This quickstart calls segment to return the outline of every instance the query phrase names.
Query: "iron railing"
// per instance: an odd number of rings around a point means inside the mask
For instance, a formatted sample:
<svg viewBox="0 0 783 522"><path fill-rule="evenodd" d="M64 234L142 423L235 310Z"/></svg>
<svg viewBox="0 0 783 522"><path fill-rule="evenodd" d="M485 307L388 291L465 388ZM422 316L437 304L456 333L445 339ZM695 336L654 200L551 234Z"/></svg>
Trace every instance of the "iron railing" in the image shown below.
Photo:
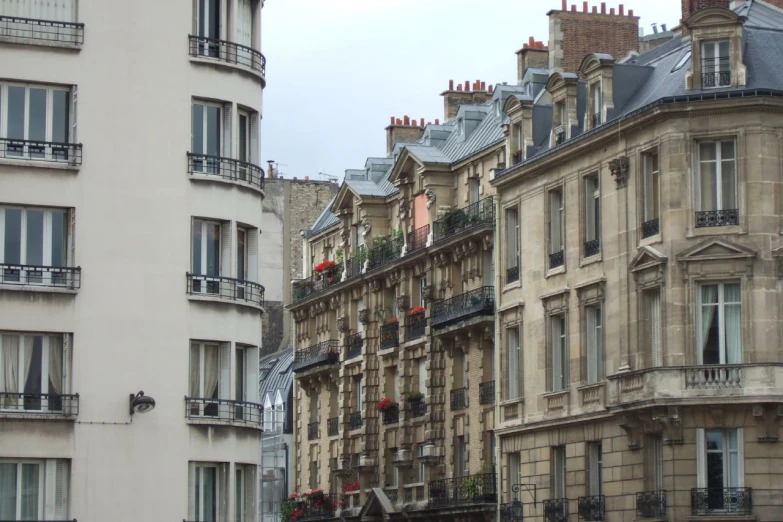
<svg viewBox="0 0 783 522"><path fill-rule="evenodd" d="M592 127L590 128L595 128L601 125L602 121L601 113L596 113L592 114Z"/></svg>
<svg viewBox="0 0 783 522"><path fill-rule="evenodd" d="M428 240L430 225L428 224L408 234L407 239L407 247L406 254L410 254L425 248Z"/></svg>
<svg viewBox="0 0 783 522"><path fill-rule="evenodd" d="M412 418L417 418L426 415L427 411L426 404L424 400L419 400L415 401L410 401L409 404L410 409Z"/></svg>
<svg viewBox="0 0 783 522"><path fill-rule="evenodd" d="M560 267L564 265L564 253L561 249L561 251L549 254L549 268L554 269Z"/></svg>
<svg viewBox="0 0 783 522"><path fill-rule="evenodd" d="M397 504L399 497L399 491L397 486L391 486L383 488L384 493L392 504Z"/></svg>
<svg viewBox="0 0 783 522"><path fill-rule="evenodd" d="M397 347L399 343L399 323L397 321L385 324L380 327L380 349L384 350Z"/></svg>
<svg viewBox="0 0 783 522"><path fill-rule="evenodd" d="M468 476L437 480L429 482L429 506L469 503L497 503L496 484L496 473L483 473Z"/></svg>
<svg viewBox="0 0 783 522"><path fill-rule="evenodd" d="M382 412L383 424L385 425L398 423L399 419L399 404L391 404L385 408Z"/></svg>
<svg viewBox="0 0 783 522"><path fill-rule="evenodd" d="M654 218L650 220L642 223L642 239L652 237L659 234L660 230L660 225L659 218Z"/></svg>
<svg viewBox="0 0 783 522"><path fill-rule="evenodd" d="M17 159L62 164L66 164L72 166L80 166L82 163L82 144L63 143L9 138L0 138L0 158L7 159Z"/></svg>
<svg viewBox="0 0 783 522"><path fill-rule="evenodd" d="M294 362L292 368L294 372L299 371L319 365L324 364L334 364L339 362L340 347L338 340L328 340L295 352Z"/></svg>
<svg viewBox="0 0 783 522"><path fill-rule="evenodd" d="M0 16L0 39L4 40L18 38L50 43L60 43L78 46L82 45L84 41L84 23L54 21L8 16Z"/></svg>
<svg viewBox="0 0 783 522"><path fill-rule="evenodd" d="M479 388L479 401L481 405L489 405L495 403L495 380L491 381L485 382L480 383Z"/></svg>
<svg viewBox="0 0 783 522"><path fill-rule="evenodd" d="M425 489L424 485L405 485L403 490L404 498L404 503L410 503L416 501L425 501Z"/></svg>
<svg viewBox="0 0 783 522"><path fill-rule="evenodd" d="M738 209L726 209L728 210L705 211L696 212L696 228L717 227L739 225L739 213Z"/></svg>
<svg viewBox="0 0 783 522"><path fill-rule="evenodd" d="M407 322L406 340L407 342L421 338L425 335L426 327L426 311L421 311L408 315Z"/></svg>
<svg viewBox="0 0 783 522"><path fill-rule="evenodd" d="M353 252L346 262L346 278L350 278L355 277L361 274L363 270L364 264L367 259L367 248L363 245L361 245Z"/></svg>
<svg viewBox="0 0 783 522"><path fill-rule="evenodd" d="M548 522L568 522L568 517L569 511L567 498L562 498L558 499L549 499L543 501L544 510L544 519Z"/></svg>
<svg viewBox="0 0 783 522"><path fill-rule="evenodd" d="M262 168L254 164L236 159L188 152L188 174L193 175L202 175L213 176L228 180L245 184L254 187L264 189L265 172Z"/></svg>
<svg viewBox="0 0 783 522"><path fill-rule="evenodd" d="M308 440L315 440L319 438L319 422L316 421L308 424L307 427Z"/></svg>
<svg viewBox="0 0 783 522"><path fill-rule="evenodd" d="M702 73L702 89L729 86L731 83L731 71L721 71L717 72L710 72Z"/></svg>
<svg viewBox="0 0 783 522"><path fill-rule="evenodd" d="M263 406L259 404L250 402L225 399L191 397L185 396L185 415L187 419L196 420L222 421L233 424L260 426L263 421Z"/></svg>
<svg viewBox="0 0 783 522"><path fill-rule="evenodd" d="M638 519L653 518L664 518L666 515L666 491L662 490L657 491L639 492L636 495L636 516Z"/></svg>
<svg viewBox="0 0 783 522"><path fill-rule="evenodd" d="M266 59L264 55L255 49L236 43L228 41L197 36L189 35L189 52L190 56L202 58L213 59L227 63L239 65L249 68L265 76Z"/></svg>
<svg viewBox="0 0 783 522"><path fill-rule="evenodd" d="M512 153L512 165L515 165L521 163L523 159L523 150L519 150Z"/></svg>
<svg viewBox="0 0 783 522"><path fill-rule="evenodd" d="M352 412L349 416L349 429L354 430L359 429L363 427L363 418L361 412Z"/></svg>
<svg viewBox="0 0 783 522"><path fill-rule="evenodd" d="M339 431L339 418L337 417L327 419L327 436L334 436L338 435Z"/></svg>
<svg viewBox="0 0 783 522"><path fill-rule="evenodd" d="M432 306L431 323L433 327L442 326L458 321L481 315L493 315L495 307L494 287L486 286L465 293L452 298L436 302Z"/></svg>
<svg viewBox="0 0 783 522"><path fill-rule="evenodd" d="M580 521L590 522L605 521L605 495L596 495L594 496L586 496L578 498L577 510Z"/></svg>
<svg viewBox="0 0 783 522"><path fill-rule="evenodd" d="M519 281L519 266L507 268L506 279L506 284L510 284Z"/></svg>
<svg viewBox="0 0 783 522"><path fill-rule="evenodd" d="M728 488L695 488L691 489L691 511L693 516L699 516L715 514L746 515L752 515L752 488L738 487L730 487Z"/></svg>
<svg viewBox="0 0 783 522"><path fill-rule="evenodd" d="M0 410L5 414L27 414L59 416L68 417L77 416L79 412L79 394L45 394L4 392L0 392Z"/></svg>
<svg viewBox="0 0 783 522"><path fill-rule="evenodd" d="M361 356L363 345L363 340L362 333L358 333L351 335L348 339L348 343L346 355L346 360L354 359Z"/></svg>
<svg viewBox="0 0 783 522"><path fill-rule="evenodd" d="M186 273L187 291L188 294L194 296L211 297L229 301L249 303L260 306L264 306L264 287L258 283L226 277L216 276L198 275Z"/></svg>
<svg viewBox="0 0 783 522"><path fill-rule="evenodd" d="M467 406L466 395L467 397L467 388L458 388L450 391L450 406L452 411L459 411L465 409Z"/></svg>
<svg viewBox="0 0 783 522"><path fill-rule="evenodd" d="M463 208L451 211L442 218L434 222L434 241L437 242L456 235L464 231L488 225L494 226L495 220L495 209L493 196L491 196Z"/></svg>
<svg viewBox="0 0 783 522"><path fill-rule="evenodd" d="M330 494L318 492L306 497L300 497L296 502L296 509L299 510L295 520L302 520L326 518L333 518L336 510L339 506L339 494Z"/></svg>
<svg viewBox="0 0 783 522"><path fill-rule="evenodd" d="M585 257L590 257L596 255L600 252L600 239L595 239L591 240L585 242L584 246L585 252Z"/></svg>
<svg viewBox="0 0 783 522"><path fill-rule="evenodd" d="M374 246L367 251L368 264L367 269L368 271L376 269L386 265L400 258L404 244L402 236L397 238L387 238L381 243Z"/></svg>
<svg viewBox="0 0 783 522"><path fill-rule="evenodd" d="M297 302L326 290L340 283L344 267L342 264L336 264L333 268L318 274L314 274L307 278L299 280L293 281L292 288L292 294L294 302Z"/></svg>
<svg viewBox="0 0 783 522"><path fill-rule="evenodd" d="M514 499L513 501L505 504L501 504L500 509L500 518L501 522L521 522L524 520L523 511L523 504L518 499Z"/></svg>
<svg viewBox="0 0 783 522"><path fill-rule="evenodd" d="M56 267L46 266L10 264L0 263L0 284L10 284L23 286L53 288L60 288L72 290L79 289L81 281L81 267Z"/></svg>

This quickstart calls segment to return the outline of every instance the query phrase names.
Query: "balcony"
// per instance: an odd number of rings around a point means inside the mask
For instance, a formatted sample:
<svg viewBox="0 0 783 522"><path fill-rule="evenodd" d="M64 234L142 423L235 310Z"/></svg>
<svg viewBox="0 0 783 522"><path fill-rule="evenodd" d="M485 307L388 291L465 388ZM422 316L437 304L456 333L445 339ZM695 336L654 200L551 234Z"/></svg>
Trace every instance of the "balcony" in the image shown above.
<svg viewBox="0 0 783 522"><path fill-rule="evenodd" d="M696 228L734 226L739 225L739 210L735 209L728 210L704 211L696 212Z"/></svg>
<svg viewBox="0 0 783 522"><path fill-rule="evenodd" d="M399 500L399 490L397 486L391 486L387 487L384 487L383 490L384 493L392 504L394 505L398 504Z"/></svg>
<svg viewBox="0 0 783 522"><path fill-rule="evenodd" d="M523 152L522 150L518 150L512 153L512 165L516 165L522 162L523 158Z"/></svg>
<svg viewBox="0 0 783 522"><path fill-rule="evenodd" d="M313 275L305 279L294 281L292 285L292 295L294 303L298 302L311 296L322 292L340 283L344 268L342 264L337 264L327 272Z"/></svg>
<svg viewBox="0 0 783 522"><path fill-rule="evenodd" d="M480 383L479 388L479 403L482 405L491 405L495 403L495 381L486 382Z"/></svg>
<svg viewBox="0 0 783 522"><path fill-rule="evenodd" d="M407 323L406 342L409 342L424 337L426 329L426 311L419 311L408 315Z"/></svg>
<svg viewBox="0 0 783 522"><path fill-rule="evenodd" d="M704 89L730 86L731 82L731 71L721 71L717 72L710 72L702 73L702 88Z"/></svg>
<svg viewBox="0 0 783 522"><path fill-rule="evenodd" d="M497 503L496 484L496 473L484 473L461 477L431 481L429 485L429 507L437 507L447 505L490 503Z"/></svg>
<svg viewBox="0 0 783 522"><path fill-rule="evenodd" d="M263 419L263 408L261 404L226 399L189 397L185 396L185 415L188 420L194 423L223 423L256 427L261 427Z"/></svg>
<svg viewBox="0 0 783 522"><path fill-rule="evenodd" d="M399 323L395 321L381 326L380 329L380 349L385 350L394 348L399 345Z"/></svg>
<svg viewBox="0 0 783 522"><path fill-rule="evenodd" d="M423 399L416 401L410 401L409 404L410 409L412 418L417 418L422 417L427 414L427 409L426 404Z"/></svg>
<svg viewBox="0 0 783 522"><path fill-rule="evenodd" d="M658 490L659 491L639 492L636 495L636 515L637 519L645 519L666 518L666 491Z"/></svg>
<svg viewBox="0 0 783 522"><path fill-rule="evenodd" d="M339 355L340 351L338 341L334 340L330 340L316 344L305 349L296 351L294 361L292 368L294 372L301 371L312 368L316 366L334 364L339 362Z"/></svg>
<svg viewBox="0 0 783 522"><path fill-rule="evenodd" d="M256 189L264 189L265 174L262 168L254 164L239 160L230 158L200 154L189 153L187 153L188 161L188 174L192 176L205 176L249 186Z"/></svg>
<svg viewBox="0 0 783 522"><path fill-rule="evenodd" d="M642 223L642 238L644 239L658 235L660 232L660 225L659 218L655 218L648 221Z"/></svg>
<svg viewBox="0 0 783 522"><path fill-rule="evenodd" d="M0 392L0 417L32 416L49 418L64 417L76 417L79 412L79 394L43 394Z"/></svg>
<svg viewBox="0 0 783 522"><path fill-rule="evenodd" d="M586 241L584 245L584 253L585 257L590 257L596 255L600 253L600 243L599 239L593 239L595 240Z"/></svg>
<svg viewBox="0 0 783 522"><path fill-rule="evenodd" d="M494 198L491 196L461 209L457 209L450 212L440 219L434 222L434 242L442 241L466 231L485 226L494 226L495 222L495 213Z"/></svg>
<svg viewBox="0 0 783 522"><path fill-rule="evenodd" d="M717 515L730 516L748 516L752 515L752 488L738 488L695 488L691 489L691 514L694 516Z"/></svg>
<svg viewBox="0 0 783 522"><path fill-rule="evenodd" d="M467 406L467 388L459 388L450 391L450 407L452 411L459 411L464 410Z"/></svg>
<svg viewBox="0 0 783 522"><path fill-rule="evenodd" d="M362 353L363 343L363 333L357 333L349 337L348 341L348 345L346 355L346 361L360 357Z"/></svg>
<svg viewBox="0 0 783 522"><path fill-rule="evenodd" d="M391 404L385 408L382 412L382 416L383 424L386 425L395 424L399 422L399 404Z"/></svg>
<svg viewBox="0 0 783 522"><path fill-rule="evenodd" d="M354 412L349 414L349 429L354 430L361 429L364 425L362 416L361 412Z"/></svg>
<svg viewBox="0 0 783 522"><path fill-rule="evenodd" d="M407 239L407 247L406 254L411 254L422 249L426 248L429 235L430 226L428 224L417 229L413 232L408 234Z"/></svg>
<svg viewBox="0 0 783 522"><path fill-rule="evenodd" d="M514 266L516 267L511 267L507 269L506 274L506 285L511 284L519 281L519 266Z"/></svg>
<svg viewBox="0 0 783 522"><path fill-rule="evenodd" d="M198 275L186 273L187 293L191 296L252 305L260 307L264 307L264 287L258 283L226 277L216 276Z"/></svg>
<svg viewBox="0 0 783 522"><path fill-rule="evenodd" d="M0 159L30 161L76 167L82 165L82 144L61 143L7 138L0 138Z"/></svg>
<svg viewBox="0 0 783 522"><path fill-rule="evenodd" d="M364 245L360 245L351 253L346 262L346 278L348 279L359 276L362 272L364 267L364 264L367 260L367 249Z"/></svg>
<svg viewBox="0 0 783 522"><path fill-rule="evenodd" d="M594 496L587 496L578 498L577 510L580 521L590 522L603 521L605 520L605 497L602 495L598 495Z"/></svg>
<svg viewBox="0 0 783 522"><path fill-rule="evenodd" d="M0 284L32 290L39 288L47 288L74 291L80 289L81 275L81 267L55 267L9 264L0 263Z"/></svg>
<svg viewBox="0 0 783 522"><path fill-rule="evenodd" d="M426 498L425 485L420 483L415 484L407 484L403 486L404 501L405 505L413 502L421 502L427 499Z"/></svg>
<svg viewBox="0 0 783 522"><path fill-rule="evenodd" d="M228 41L197 36L189 35L189 53L191 57L216 61L230 65L246 67L257 73L263 77L265 73L266 60L263 54L256 50L243 45Z"/></svg>
<svg viewBox="0 0 783 522"><path fill-rule="evenodd" d="M387 238L382 242L367 250L367 272L384 266L400 258L402 253L404 242L402 237L396 238Z"/></svg>
<svg viewBox="0 0 783 522"><path fill-rule="evenodd" d="M544 520L547 522L568 522L569 518L568 517L569 511L567 498L562 498L558 499L549 499L543 501Z"/></svg>
<svg viewBox="0 0 783 522"><path fill-rule="evenodd" d="M339 417L335 417L327 419L327 435L329 437L338 435L339 431Z"/></svg>
<svg viewBox="0 0 783 522"><path fill-rule="evenodd" d="M433 304L431 319L433 327L442 327L458 321L484 315L493 316L495 306L494 287L486 286L468 292L455 297L437 302Z"/></svg>
<svg viewBox="0 0 783 522"><path fill-rule="evenodd" d="M298 498L295 509L299 511L296 520L302 520L334 518L336 509L339 507L339 494L329 494L321 492L317 492L307 496Z"/></svg>
<svg viewBox="0 0 783 522"><path fill-rule="evenodd" d="M79 48L84 42L84 24L78 23L33 19L8 16L0 16L0 41L7 42L36 44Z"/></svg>
<svg viewBox="0 0 783 522"><path fill-rule="evenodd" d="M307 430L308 440L317 440L319 437L319 423L318 421L307 424Z"/></svg>
<svg viewBox="0 0 783 522"><path fill-rule="evenodd" d="M561 249L561 251L549 254L549 269L552 270L560 267L564 265L564 253Z"/></svg>

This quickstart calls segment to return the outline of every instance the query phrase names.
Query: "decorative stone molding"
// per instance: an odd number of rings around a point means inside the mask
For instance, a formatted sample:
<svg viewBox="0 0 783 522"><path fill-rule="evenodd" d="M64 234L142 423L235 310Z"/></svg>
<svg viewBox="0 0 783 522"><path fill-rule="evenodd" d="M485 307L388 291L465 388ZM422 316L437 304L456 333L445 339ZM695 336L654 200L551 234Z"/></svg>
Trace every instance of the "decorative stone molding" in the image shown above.
<svg viewBox="0 0 783 522"><path fill-rule="evenodd" d="M676 258L682 269L683 277L686 281L689 276L701 277L720 276L736 277L741 276L753 277L753 262L758 256L758 252L753 249L725 239L714 237L700 243L677 254Z"/></svg>
<svg viewBox="0 0 783 522"><path fill-rule="evenodd" d="M757 440L761 443L771 443L780 441L780 423L783 418L783 405L777 404L769 404L765 405L754 405L752 409L752 414L756 421L757 431Z"/></svg>
<svg viewBox="0 0 783 522"><path fill-rule="evenodd" d="M644 288L663 285L665 280L666 266L669 258L656 249L650 246L643 246L638 251L636 255L629 265L629 270L633 276L636 284L639 288Z"/></svg>
<svg viewBox="0 0 783 522"><path fill-rule="evenodd" d="M663 431L664 435L663 440L664 444L670 445L681 444L683 443L683 434L681 421L678 408L672 407L666 410L662 410L654 412L652 417L653 421L657 421L663 423Z"/></svg>
<svg viewBox="0 0 783 522"><path fill-rule="evenodd" d="M434 190L432 189L426 189L424 194L427 200L427 201L426 205L428 209L435 203L436 199L436 194Z"/></svg>
<svg viewBox="0 0 783 522"><path fill-rule="evenodd" d="M777 268L777 276L779 279L783 279L783 246L772 251L773 258L776 262Z"/></svg>
<svg viewBox="0 0 783 522"><path fill-rule="evenodd" d="M640 434L641 433L640 424L636 416L629 414L621 414L616 417L617 425L626 433L628 448L631 450L636 450L641 447L640 440L641 439Z"/></svg>
<svg viewBox="0 0 783 522"><path fill-rule="evenodd" d="M568 308L570 293L569 287L549 294L544 295L540 297L543 306L547 315L552 315L566 312Z"/></svg>
<svg viewBox="0 0 783 522"><path fill-rule="evenodd" d="M559 392L549 393L544 396L546 407L546 415L566 415L568 412L568 399L570 394L570 390L564 390Z"/></svg>
<svg viewBox="0 0 783 522"><path fill-rule="evenodd" d="M410 296L405 295L397 296L396 304L398 311L404 311L410 309Z"/></svg>
<svg viewBox="0 0 783 522"><path fill-rule="evenodd" d="M575 289L577 293L578 300L580 305L585 305L598 302L602 302L604 299L605 287L606 281L604 277L597 280L587 282L576 286Z"/></svg>
<svg viewBox="0 0 783 522"><path fill-rule="evenodd" d="M433 300L433 296L435 289L435 285L429 284L424 286L422 290L423 292L422 298L425 304L429 304Z"/></svg>
<svg viewBox="0 0 783 522"><path fill-rule="evenodd" d="M399 217L401 220L406 218L409 210L409 205L407 201L408 200L400 199L398 205L398 213Z"/></svg>
<svg viewBox="0 0 783 522"><path fill-rule="evenodd" d="M350 332L350 321L348 317L342 316L337 319L336 324L338 332L345 333Z"/></svg>
<svg viewBox="0 0 783 522"><path fill-rule="evenodd" d="M629 160L627 156L622 156L610 161L609 165L611 174L614 178L617 186L617 188L626 188L629 170Z"/></svg>
<svg viewBox="0 0 783 522"><path fill-rule="evenodd" d="M367 237L370 233L372 228L372 223L369 219L365 219L362 221L363 229L363 237Z"/></svg>
<svg viewBox="0 0 783 522"><path fill-rule="evenodd" d="M360 310L358 316L360 322L365 325L369 323L371 319L371 313L369 309L365 308L365 309Z"/></svg>
<svg viewBox="0 0 783 522"><path fill-rule="evenodd" d="M371 292L376 293L380 292L383 288L382 279L374 279L369 282L369 288Z"/></svg>

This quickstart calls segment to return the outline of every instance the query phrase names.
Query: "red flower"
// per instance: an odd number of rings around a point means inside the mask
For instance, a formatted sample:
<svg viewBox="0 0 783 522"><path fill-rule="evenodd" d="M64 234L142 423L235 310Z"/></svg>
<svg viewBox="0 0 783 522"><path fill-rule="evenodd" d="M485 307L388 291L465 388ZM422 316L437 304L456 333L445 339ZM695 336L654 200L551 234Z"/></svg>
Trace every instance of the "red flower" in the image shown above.
<svg viewBox="0 0 783 522"><path fill-rule="evenodd" d="M388 317L387 323L396 323L398 322L398 318L396 317L390 317L389 319Z"/></svg>
<svg viewBox="0 0 783 522"><path fill-rule="evenodd" d="M327 260L315 266L313 269L314 272L319 273L332 268L335 266L335 262L330 260Z"/></svg>
<svg viewBox="0 0 783 522"><path fill-rule="evenodd" d="M409 311L409 315L414 315L419 313L423 313L427 310L423 307L419 306L414 308Z"/></svg>
<svg viewBox="0 0 783 522"><path fill-rule="evenodd" d="M376 406L377 410L382 412L389 408L390 408L396 404L396 403L393 399L385 397L382 397Z"/></svg>

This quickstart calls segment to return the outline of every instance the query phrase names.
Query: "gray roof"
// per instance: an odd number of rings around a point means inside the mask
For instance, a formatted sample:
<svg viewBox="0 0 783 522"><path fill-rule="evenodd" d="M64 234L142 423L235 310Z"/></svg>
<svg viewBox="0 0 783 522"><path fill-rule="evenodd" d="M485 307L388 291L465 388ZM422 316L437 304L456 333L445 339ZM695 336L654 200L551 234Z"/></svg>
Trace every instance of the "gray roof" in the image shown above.
<svg viewBox="0 0 783 522"><path fill-rule="evenodd" d="M340 222L338 217L330 211L330 209L335 200L334 196L321 214L316 220L311 228L305 232L305 236L309 238L330 227L339 223Z"/></svg>
<svg viewBox="0 0 783 522"><path fill-rule="evenodd" d="M260 394L262 404L268 395L273 401L275 392L280 391L283 401L287 401L290 389L293 381L292 366L294 355L292 348L288 348L275 354L262 358L259 364L260 374Z"/></svg>
<svg viewBox="0 0 783 522"><path fill-rule="evenodd" d="M405 147L406 149L424 163L447 164L451 164L451 158L443 153L437 148L433 146L419 145L410 145Z"/></svg>
<svg viewBox="0 0 783 522"><path fill-rule="evenodd" d="M385 197L386 195L385 191L376 183L370 180L359 180L354 179L350 180L345 180L345 184L355 193L360 196L364 196Z"/></svg>

